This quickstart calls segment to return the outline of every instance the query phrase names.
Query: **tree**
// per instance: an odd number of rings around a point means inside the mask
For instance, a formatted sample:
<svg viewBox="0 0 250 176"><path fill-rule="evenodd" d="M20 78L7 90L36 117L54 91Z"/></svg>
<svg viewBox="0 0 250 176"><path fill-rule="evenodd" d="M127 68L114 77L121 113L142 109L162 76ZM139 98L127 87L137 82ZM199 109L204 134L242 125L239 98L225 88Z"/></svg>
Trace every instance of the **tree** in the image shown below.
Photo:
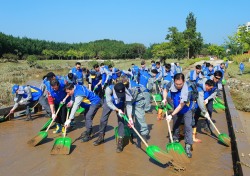
<svg viewBox="0 0 250 176"><path fill-rule="evenodd" d="M173 58L174 52L175 54L175 48L170 44L172 43L162 42L164 43L158 44L153 46L152 51L153 57L156 58L162 58L164 59L169 58Z"/></svg>
<svg viewBox="0 0 250 176"><path fill-rule="evenodd" d="M179 30L175 27L172 27L168 28L169 35L168 33L166 36L166 40L168 40L170 44L173 48L172 50L174 50L173 58L179 58L177 59L184 58L186 54L185 54L187 47L186 43L185 42L183 33L178 31Z"/></svg>
<svg viewBox="0 0 250 176"><path fill-rule="evenodd" d="M209 54L217 56L219 58L223 58L221 57L225 56L226 52L225 53L225 48L224 47L213 44L209 46L208 49Z"/></svg>
<svg viewBox="0 0 250 176"><path fill-rule="evenodd" d="M185 42L187 50L187 57L190 58L194 57L198 54L199 54L202 48L203 43L203 39L200 32L196 32L196 19L193 13L192 12L187 16L186 21L186 30L182 33L184 34Z"/></svg>

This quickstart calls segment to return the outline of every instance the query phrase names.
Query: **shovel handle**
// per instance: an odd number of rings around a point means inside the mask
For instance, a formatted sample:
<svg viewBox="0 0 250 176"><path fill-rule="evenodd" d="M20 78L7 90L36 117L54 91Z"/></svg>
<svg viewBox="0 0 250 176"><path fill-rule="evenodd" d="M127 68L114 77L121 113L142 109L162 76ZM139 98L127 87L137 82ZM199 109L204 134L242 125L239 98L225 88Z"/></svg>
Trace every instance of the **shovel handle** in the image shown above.
<svg viewBox="0 0 250 176"><path fill-rule="evenodd" d="M34 109L39 103L38 101L33 107L32 109Z"/></svg>
<svg viewBox="0 0 250 176"><path fill-rule="evenodd" d="M155 99L154 95L152 95L154 101L156 105L157 107L158 105Z"/></svg>
<svg viewBox="0 0 250 176"><path fill-rule="evenodd" d="M208 119L215 129L219 135L221 134L215 125L210 117Z"/></svg>
<svg viewBox="0 0 250 176"><path fill-rule="evenodd" d="M67 116L66 120L70 119L69 118L69 114L70 108L67 108ZM64 139L66 137L66 133L67 129L65 126Z"/></svg>
<svg viewBox="0 0 250 176"><path fill-rule="evenodd" d="M170 136L170 140L172 144L173 143L173 139L172 134L170 127L170 122L167 120L168 130ZM167 114L168 115L166 110L166 118L167 118Z"/></svg>
<svg viewBox="0 0 250 176"><path fill-rule="evenodd" d="M6 119L11 113L8 114L8 115L4 117ZM10 120L10 119L9 118L9 120Z"/></svg>
<svg viewBox="0 0 250 176"><path fill-rule="evenodd" d="M146 142L135 128L134 126L130 125L135 132L139 137L145 145L147 148L148 146L148 144ZM126 120L126 122L130 123L129 122L127 116L124 114L118 114L122 117Z"/></svg>
<svg viewBox="0 0 250 176"><path fill-rule="evenodd" d="M49 126L47 127L46 131L47 133L49 129L54 121L54 120L53 118ZM58 113L62 106L62 104L59 104L58 110L57 110L56 115L56 117Z"/></svg>

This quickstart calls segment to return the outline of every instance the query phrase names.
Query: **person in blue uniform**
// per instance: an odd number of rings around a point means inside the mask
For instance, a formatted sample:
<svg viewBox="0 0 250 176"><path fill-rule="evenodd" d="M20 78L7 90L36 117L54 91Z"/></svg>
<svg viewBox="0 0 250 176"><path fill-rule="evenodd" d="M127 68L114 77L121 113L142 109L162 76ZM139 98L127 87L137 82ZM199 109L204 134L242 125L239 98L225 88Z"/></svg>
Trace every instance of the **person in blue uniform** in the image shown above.
<svg viewBox="0 0 250 176"><path fill-rule="evenodd" d="M192 95L192 90L185 81L185 77L183 73L179 73L174 76L174 82L171 86L168 93L168 96L172 99L174 107L174 111L169 115L166 117L169 122L172 118L173 120L173 137L174 141L179 142L179 127L182 121L183 120L184 120L185 132L185 150L187 154L187 156L191 159L192 155L191 151L193 142L192 133L192 119L194 107L195 104Z"/></svg>
<svg viewBox="0 0 250 176"><path fill-rule="evenodd" d="M65 88L67 95L71 96L71 100L68 105L68 107L71 107L72 105L71 113L68 120L64 123L66 127L70 126L71 121L74 119L74 115L80 104L83 102L84 102L91 105L89 107L87 110L86 114L86 118L85 123L86 131L83 132L81 136L81 142L86 142L90 140L91 139L92 129L93 119L96 113L100 107L101 105L101 99L94 93L88 89L83 85L78 85L68 84Z"/></svg>

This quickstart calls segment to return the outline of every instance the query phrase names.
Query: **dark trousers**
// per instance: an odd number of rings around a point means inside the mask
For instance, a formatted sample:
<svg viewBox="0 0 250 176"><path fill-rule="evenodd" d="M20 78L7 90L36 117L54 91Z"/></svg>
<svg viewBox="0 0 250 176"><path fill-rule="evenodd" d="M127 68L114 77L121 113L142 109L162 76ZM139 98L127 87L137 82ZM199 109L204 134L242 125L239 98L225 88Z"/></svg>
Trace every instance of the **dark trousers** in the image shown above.
<svg viewBox="0 0 250 176"><path fill-rule="evenodd" d="M90 133L92 132L92 129L93 119L96 113L100 107L100 103L96 105L91 105L87 112L86 111L86 115L85 118L86 116L85 123L86 131Z"/></svg>
<svg viewBox="0 0 250 176"><path fill-rule="evenodd" d="M110 115L113 110L109 108L106 102L106 100L104 100L102 115L101 119L100 120L100 125L99 127L100 133L104 135L105 133L108 122L108 119ZM118 114L117 112L118 126L118 134L120 137L124 137L124 128L125 122L123 118L118 115ZM123 108L121 108L119 109L124 110L124 106Z"/></svg>
<svg viewBox="0 0 250 176"><path fill-rule="evenodd" d="M30 108L34 107L32 106L37 102L33 101L28 101L26 104L26 115L30 115L31 113Z"/></svg>
<svg viewBox="0 0 250 176"><path fill-rule="evenodd" d="M55 120L55 122L60 124L63 125L64 124L66 120L66 116L67 112L66 104L64 104L59 111ZM57 112L59 105L55 104L55 108L56 112Z"/></svg>
<svg viewBox="0 0 250 176"><path fill-rule="evenodd" d="M182 121L183 120L184 120L185 134L185 143L188 144L192 145L193 144L192 131L192 117L193 113L192 110L187 111L185 114L179 115L175 115L173 118L173 138L174 140L179 139L179 126L181 125Z"/></svg>
<svg viewBox="0 0 250 176"><path fill-rule="evenodd" d="M211 119L212 119L213 105L213 99L210 99L206 105L207 110ZM201 111L199 107L198 107L195 112L194 119L195 119L195 123L193 127L193 128L197 127L198 122L200 115ZM212 127L210 125L210 121L206 119L205 122L206 120L206 127L208 127L212 132Z"/></svg>

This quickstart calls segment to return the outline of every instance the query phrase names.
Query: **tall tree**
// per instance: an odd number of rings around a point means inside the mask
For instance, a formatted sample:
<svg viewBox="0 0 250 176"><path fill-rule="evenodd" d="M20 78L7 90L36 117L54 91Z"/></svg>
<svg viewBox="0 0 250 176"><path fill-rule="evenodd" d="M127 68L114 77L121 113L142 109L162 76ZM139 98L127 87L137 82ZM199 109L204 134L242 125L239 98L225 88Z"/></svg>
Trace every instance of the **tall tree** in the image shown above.
<svg viewBox="0 0 250 176"><path fill-rule="evenodd" d="M190 58L194 57L201 51L203 43L203 39L200 32L196 32L196 19L193 13L191 12L190 12L186 19L186 29L183 33L184 35L185 41L187 48L187 57Z"/></svg>

